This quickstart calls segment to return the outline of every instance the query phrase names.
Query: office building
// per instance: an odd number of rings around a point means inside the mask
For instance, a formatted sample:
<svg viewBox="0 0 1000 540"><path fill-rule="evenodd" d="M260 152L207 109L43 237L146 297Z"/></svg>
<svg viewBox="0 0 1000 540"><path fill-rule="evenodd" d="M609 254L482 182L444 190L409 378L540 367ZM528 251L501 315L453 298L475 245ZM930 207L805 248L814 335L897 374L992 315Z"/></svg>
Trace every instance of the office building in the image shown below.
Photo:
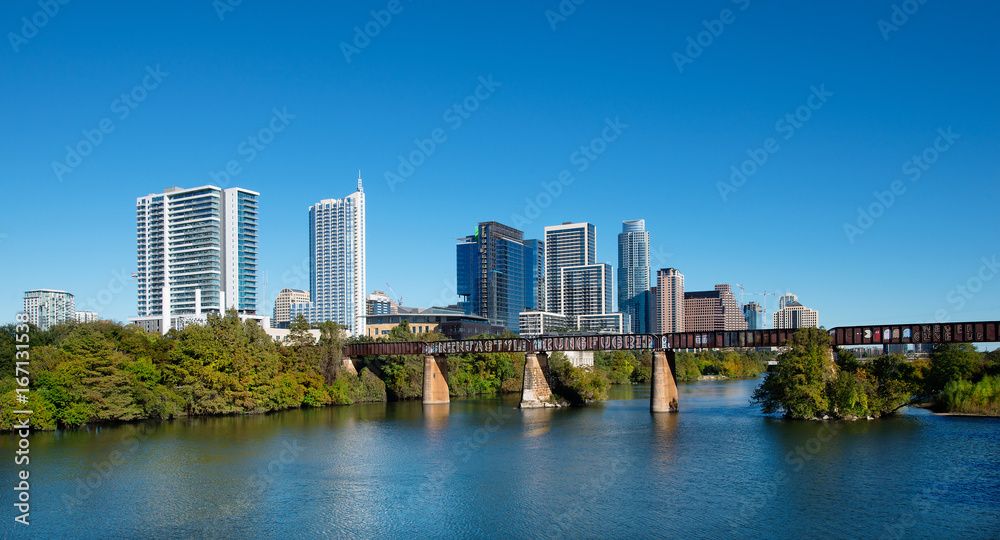
<svg viewBox="0 0 1000 540"><path fill-rule="evenodd" d="M28 322L43 330L49 330L55 325L70 320L75 320L76 314L74 296L66 291L47 289L38 289L25 292L23 301L25 314L28 318Z"/></svg>
<svg viewBox="0 0 1000 540"><path fill-rule="evenodd" d="M545 311L553 313L565 313L563 302L563 284L562 268L594 265L596 260L596 227L588 223L565 223L561 225L545 227L545 246L544 255L545 277Z"/></svg>
<svg viewBox="0 0 1000 540"><path fill-rule="evenodd" d="M538 292L542 243L536 240L525 241L521 231L494 221L478 223L475 234L459 239L456 248L456 273L457 293L460 298L459 306L467 313L485 317L494 325L503 326L516 334L519 330L519 314L527 309L536 309L539 296Z"/></svg>
<svg viewBox="0 0 1000 540"><path fill-rule="evenodd" d="M525 310L536 310L544 308L545 287L544 282L544 242L536 239L530 239L523 242L525 251Z"/></svg>
<svg viewBox="0 0 1000 540"><path fill-rule="evenodd" d="M311 300L310 294L308 291L286 288L281 290L275 299L271 324L272 328L287 329L291 321L291 305L295 303L305 303Z"/></svg>
<svg viewBox="0 0 1000 540"><path fill-rule="evenodd" d="M341 324L351 336L366 336L366 261L365 196L359 175L357 191L341 199L325 199L309 207L309 246L311 303L292 303L290 316L294 320L300 312L311 323L330 321Z"/></svg>
<svg viewBox="0 0 1000 540"><path fill-rule="evenodd" d="M584 315L568 315L539 311L529 311L520 313L520 337L529 338L550 333L582 332L589 333L626 333L630 323L627 315L619 312L615 313Z"/></svg>
<svg viewBox="0 0 1000 540"><path fill-rule="evenodd" d="M711 291L684 292L684 327L686 332L716 331L731 330L747 330L747 323L729 284L719 284Z"/></svg>
<svg viewBox="0 0 1000 540"><path fill-rule="evenodd" d="M760 330L765 329L765 315L763 307L758 302L749 302L743 306L744 319L746 320L748 330Z"/></svg>
<svg viewBox="0 0 1000 540"><path fill-rule="evenodd" d="M653 305L654 319L657 323L652 332L660 334L684 332L686 327L684 277L677 269L671 268L657 270L657 284L655 294L655 301Z"/></svg>
<svg viewBox="0 0 1000 540"><path fill-rule="evenodd" d="M392 328L406 321L411 332L418 334L437 332L452 340L468 339L480 335L504 335L506 327L493 325L484 317L466 314L461 307L456 305L445 307L417 308L399 306L395 314L371 314L367 316L366 331L369 337L377 338L388 336Z"/></svg>
<svg viewBox="0 0 1000 540"><path fill-rule="evenodd" d="M240 188L222 189L211 185L187 189L169 187L163 192L136 198L137 239L137 316L128 320L150 331L163 333L177 326L178 318L191 322L204 321L208 313L222 314L228 310L235 310L242 319L253 319L265 326L269 325L268 317L258 313L258 193Z"/></svg>
<svg viewBox="0 0 1000 540"><path fill-rule="evenodd" d="M650 331L649 321L650 303L649 233L645 229L644 220L622 221L622 231L618 236L618 309L629 316L631 320L630 333L646 333Z"/></svg>
<svg viewBox="0 0 1000 540"><path fill-rule="evenodd" d="M790 293L779 297L779 310L773 314L774 328L779 329L779 328L790 329L808 327L818 327L818 312L808 308L799 303L796 295Z"/></svg>
<svg viewBox="0 0 1000 540"><path fill-rule="evenodd" d="M384 315L397 313L397 305L385 292L376 290L366 298L366 315Z"/></svg>

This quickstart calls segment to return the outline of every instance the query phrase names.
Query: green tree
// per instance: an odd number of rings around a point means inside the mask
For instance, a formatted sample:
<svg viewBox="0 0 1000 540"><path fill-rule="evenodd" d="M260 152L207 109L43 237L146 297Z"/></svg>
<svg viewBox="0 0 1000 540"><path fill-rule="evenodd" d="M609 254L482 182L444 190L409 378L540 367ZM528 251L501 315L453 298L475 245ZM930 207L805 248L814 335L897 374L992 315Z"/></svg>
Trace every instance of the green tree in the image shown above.
<svg viewBox="0 0 1000 540"><path fill-rule="evenodd" d="M803 328L794 333L789 343L790 350L780 355L776 366L768 373L760 386L754 391L751 401L761 406L763 412L770 413L784 410L788 416L795 418L812 418L821 416L830 411L830 402L826 393L827 382L836 377L837 371L830 354L830 337L824 330L815 328Z"/></svg>
<svg viewBox="0 0 1000 540"><path fill-rule="evenodd" d="M934 393L942 391L948 382L962 379L971 380L978 374L982 372L983 366L983 359L972 344L962 343L936 344L930 356L930 370L926 379L926 387L929 392Z"/></svg>

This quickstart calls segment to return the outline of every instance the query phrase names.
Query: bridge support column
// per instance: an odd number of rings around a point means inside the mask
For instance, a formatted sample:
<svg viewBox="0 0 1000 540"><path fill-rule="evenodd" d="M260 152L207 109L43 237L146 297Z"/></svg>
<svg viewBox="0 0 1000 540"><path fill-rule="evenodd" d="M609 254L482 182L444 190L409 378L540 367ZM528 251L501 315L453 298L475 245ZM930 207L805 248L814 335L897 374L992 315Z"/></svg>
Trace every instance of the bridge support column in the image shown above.
<svg viewBox="0 0 1000 540"><path fill-rule="evenodd" d="M552 393L548 381L548 355L544 353L526 353L522 390L522 399L519 406L520 409L539 408L553 405L549 402Z"/></svg>
<svg viewBox="0 0 1000 540"><path fill-rule="evenodd" d="M425 355L423 375L423 389L422 404L438 404L450 402L449 391L447 380L447 360L446 355L441 354L439 355Z"/></svg>
<svg viewBox="0 0 1000 540"><path fill-rule="evenodd" d="M356 376L358 375L358 372L352 358L345 355L342 360L342 367L349 373Z"/></svg>
<svg viewBox="0 0 1000 540"><path fill-rule="evenodd" d="M652 376L650 412L678 412L678 393L674 374L675 370L675 354L673 350L657 350L653 352L652 367Z"/></svg>

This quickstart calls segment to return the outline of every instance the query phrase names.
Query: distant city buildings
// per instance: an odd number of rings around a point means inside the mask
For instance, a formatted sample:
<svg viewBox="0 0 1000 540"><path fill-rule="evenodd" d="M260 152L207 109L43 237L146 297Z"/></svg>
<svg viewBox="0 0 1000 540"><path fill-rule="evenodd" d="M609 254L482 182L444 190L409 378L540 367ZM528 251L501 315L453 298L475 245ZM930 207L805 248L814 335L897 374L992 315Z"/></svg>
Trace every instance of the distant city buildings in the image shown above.
<svg viewBox="0 0 1000 540"><path fill-rule="evenodd" d="M743 306L743 311L748 330L760 330L765 329L765 316L763 307L758 302L749 302Z"/></svg>
<svg viewBox="0 0 1000 540"><path fill-rule="evenodd" d="M49 289L35 289L24 293L24 313L28 318L28 322L43 330L48 330L55 325L70 320L75 320L76 316L74 295L65 291Z"/></svg>
<svg viewBox="0 0 1000 540"><path fill-rule="evenodd" d="M622 231L618 236L618 310L630 317L631 323L627 331L631 333L646 333L650 331L649 324L650 302L649 234L645 229L645 220L622 221Z"/></svg>
<svg viewBox="0 0 1000 540"><path fill-rule="evenodd" d="M86 323L93 322L99 320L98 313L91 311L75 311L75 320L80 323Z"/></svg>
<svg viewBox="0 0 1000 540"><path fill-rule="evenodd" d="M371 314L367 316L366 330L369 337L375 338L388 336L392 328L406 321L411 332L418 334L437 332L452 340L466 339L483 334L500 335L504 333L505 327L492 324L484 317L465 313L463 309L456 305L447 307L416 308L400 306L395 314Z"/></svg>
<svg viewBox="0 0 1000 540"><path fill-rule="evenodd" d="M627 315L613 310L613 269L608 263L596 263L596 227L588 223L563 223L562 225L545 227L544 254L545 311L529 311L521 313L519 324L522 336L538 335L536 331L556 325L561 329L569 330L574 329L620 333L630 328L631 322Z"/></svg>
<svg viewBox="0 0 1000 540"><path fill-rule="evenodd" d="M818 327L818 312L808 308L799 303L796 295L790 293L779 297L779 310L773 314L774 328L778 329L780 328L789 329L809 327Z"/></svg>
<svg viewBox="0 0 1000 540"><path fill-rule="evenodd" d="M384 315L397 313L397 305L384 291L375 291L366 297L366 315Z"/></svg>
<svg viewBox="0 0 1000 540"><path fill-rule="evenodd" d="M291 305L297 303L307 303L312 299L308 291L286 288L280 291L275 300L271 322L271 327L282 329L288 328L291 321Z"/></svg>
<svg viewBox="0 0 1000 540"><path fill-rule="evenodd" d="M524 240L521 231L494 221L478 223L476 234L459 239L456 248L456 273L457 293L460 298L459 306L467 313L484 317L492 324L502 326L515 333L519 332L519 313L529 309L537 309L540 296L541 266L543 258L543 243L537 240Z"/></svg>
<svg viewBox="0 0 1000 540"><path fill-rule="evenodd" d="M684 292L684 299L684 327L686 332L720 331L729 330L747 330L747 324L739 305L732 292L731 287L727 284L719 284L711 291Z"/></svg>
<svg viewBox="0 0 1000 540"><path fill-rule="evenodd" d="M243 319L253 319L263 326L269 326L268 317L258 314L258 239L258 193L240 188L221 189L212 185L186 189L171 186L163 192L136 198L137 267L137 316L128 320L152 332L165 333L186 323L204 321L208 313L222 314L229 309L234 309Z"/></svg>
<svg viewBox="0 0 1000 540"><path fill-rule="evenodd" d="M657 271L657 284L653 298L653 319L655 323L653 329L653 333L679 333L685 331L685 304L684 275L674 268L668 268Z"/></svg>
<svg viewBox="0 0 1000 540"><path fill-rule="evenodd" d="M310 323L332 321L344 326L350 335L359 336L366 335L366 244L365 195L359 176L357 191L341 199L324 199L309 208L309 234L310 284L311 302L291 304L290 316L293 320L302 313Z"/></svg>

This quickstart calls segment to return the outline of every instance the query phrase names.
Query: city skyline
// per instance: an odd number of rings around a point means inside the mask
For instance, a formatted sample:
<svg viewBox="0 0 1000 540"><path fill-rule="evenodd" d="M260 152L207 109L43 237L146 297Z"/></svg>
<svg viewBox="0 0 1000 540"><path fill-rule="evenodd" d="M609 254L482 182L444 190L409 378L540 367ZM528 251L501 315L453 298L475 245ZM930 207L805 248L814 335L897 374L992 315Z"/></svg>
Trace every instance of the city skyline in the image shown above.
<svg viewBox="0 0 1000 540"><path fill-rule="evenodd" d="M74 293L78 308L122 321L135 315L136 285L132 201L169 185L239 187L262 193L259 287L267 276L266 315L282 288L309 289L308 247L299 216L316 200L347 190L358 167L369 179L368 281L379 289L386 281L413 306L454 304L454 237L471 223L496 220L538 239L547 224L588 221L599 229L597 262L616 265L614 234L623 220L644 219L650 235L650 272L671 267L683 270L689 290L708 290L718 283L742 283L750 290L797 294L821 313L823 325L1000 318L1000 283L993 245L962 241L987 222L1000 192L991 155L998 142L998 105L988 93L997 39L986 24L997 7L925 4L906 24L886 35L877 22L891 17L891 4L853 3L834 6L733 5L735 20L707 46L689 46L720 13L705 6L645 6L649 18L589 2L553 28L542 5L492 6L467 22L438 8L407 4L378 37L347 60L340 48L385 5L275 7L243 4L220 17L206 5L185 6L160 14L67 6L26 42L5 48L9 100L0 105L13 125L27 127L3 134L9 191L0 203L0 258L18 263L0 268L0 311L11 321L29 289L54 288ZM13 33L39 9L36 2L10 2L0 8ZM465 43L462 47L434 47L435 38ZM823 18L820 29L800 22ZM134 45L108 48L106 40Z"/></svg>

